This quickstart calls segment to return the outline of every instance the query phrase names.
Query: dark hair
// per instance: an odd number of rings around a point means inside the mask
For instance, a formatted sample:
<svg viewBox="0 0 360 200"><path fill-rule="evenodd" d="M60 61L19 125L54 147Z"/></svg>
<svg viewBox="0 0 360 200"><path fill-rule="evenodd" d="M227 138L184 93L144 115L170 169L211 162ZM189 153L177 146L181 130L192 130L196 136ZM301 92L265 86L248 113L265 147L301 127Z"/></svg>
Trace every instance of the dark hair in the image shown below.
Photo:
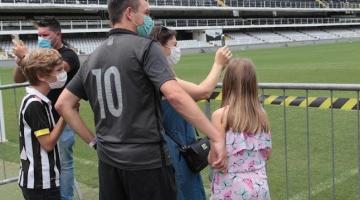
<svg viewBox="0 0 360 200"><path fill-rule="evenodd" d="M164 46L172 37L176 36L176 31L174 30L169 29L164 26L157 26L153 28L150 34L150 38L154 40L159 42L160 44Z"/></svg>
<svg viewBox="0 0 360 200"><path fill-rule="evenodd" d="M118 22L121 22L121 18L123 14L124 11L129 7L137 11L140 5L140 0L108 0L108 10L109 18L112 24L114 24Z"/></svg>
<svg viewBox="0 0 360 200"><path fill-rule="evenodd" d="M51 31L56 32L61 32L61 27L59 21L53 17L47 17L49 18L45 18L37 22L35 22L35 25L38 27L48 27Z"/></svg>

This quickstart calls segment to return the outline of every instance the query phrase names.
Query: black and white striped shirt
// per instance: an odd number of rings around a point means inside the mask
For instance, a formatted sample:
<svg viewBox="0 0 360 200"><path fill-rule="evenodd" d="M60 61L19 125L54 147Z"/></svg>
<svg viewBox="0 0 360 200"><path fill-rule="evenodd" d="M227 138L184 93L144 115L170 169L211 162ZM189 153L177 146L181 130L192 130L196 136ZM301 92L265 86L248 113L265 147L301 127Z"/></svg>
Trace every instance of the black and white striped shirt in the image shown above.
<svg viewBox="0 0 360 200"><path fill-rule="evenodd" d="M26 90L27 93L23 99L21 104L19 116L20 132L19 140L21 165L19 173L19 184L22 188L35 189L47 189L57 187L59 187L59 182L60 162L57 144L52 151L48 152L42 148L37 138L50 133L54 126L54 119L50 109L52 109L51 102L48 98L32 87L27 87Z"/></svg>

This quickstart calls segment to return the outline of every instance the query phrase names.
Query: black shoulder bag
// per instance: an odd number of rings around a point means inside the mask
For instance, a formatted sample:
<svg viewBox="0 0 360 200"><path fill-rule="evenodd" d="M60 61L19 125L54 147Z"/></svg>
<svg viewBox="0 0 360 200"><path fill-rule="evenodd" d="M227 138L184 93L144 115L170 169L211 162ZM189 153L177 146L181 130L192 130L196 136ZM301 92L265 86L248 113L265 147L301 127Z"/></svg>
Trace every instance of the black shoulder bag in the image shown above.
<svg viewBox="0 0 360 200"><path fill-rule="evenodd" d="M206 167L207 167L208 163L208 156L210 148L210 143L208 139L207 138L203 138L201 137L191 144L190 145L182 144L179 139L176 135L169 134L165 133L179 146L179 151L187 163L188 167L193 171L195 172L199 172ZM195 129L197 136L199 136L197 130Z"/></svg>

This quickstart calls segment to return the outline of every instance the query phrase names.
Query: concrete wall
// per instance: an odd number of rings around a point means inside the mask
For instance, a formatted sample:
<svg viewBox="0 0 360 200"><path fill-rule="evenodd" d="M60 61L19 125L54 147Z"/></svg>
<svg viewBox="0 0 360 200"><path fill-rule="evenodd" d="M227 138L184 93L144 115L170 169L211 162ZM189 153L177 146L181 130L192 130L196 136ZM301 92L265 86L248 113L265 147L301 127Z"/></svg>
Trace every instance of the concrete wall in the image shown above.
<svg viewBox="0 0 360 200"><path fill-rule="evenodd" d="M15 60L13 59L8 59L6 60L0 60L0 68L11 68L15 66L16 64L15 65ZM82 63L88 56L89 55L79 55L80 62Z"/></svg>
<svg viewBox="0 0 360 200"><path fill-rule="evenodd" d="M242 45L230 46L231 50L234 51L240 51L252 49L276 48L292 47L301 46L313 45L322 44L326 44L345 43L349 42L348 43L360 41L360 38L344 38L340 39L319 40L307 41L288 42L274 43L264 43L258 44ZM208 47L204 48L200 48L182 49L182 54L188 54L201 53L214 52L220 47Z"/></svg>

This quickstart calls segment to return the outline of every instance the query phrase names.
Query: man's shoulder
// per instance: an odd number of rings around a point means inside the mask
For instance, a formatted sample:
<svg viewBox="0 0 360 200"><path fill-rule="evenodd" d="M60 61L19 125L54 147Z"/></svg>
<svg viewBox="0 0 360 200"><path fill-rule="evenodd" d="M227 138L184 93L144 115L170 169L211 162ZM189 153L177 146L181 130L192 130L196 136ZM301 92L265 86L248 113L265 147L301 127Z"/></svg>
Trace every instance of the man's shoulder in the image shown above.
<svg viewBox="0 0 360 200"><path fill-rule="evenodd" d="M124 41L131 44L138 44L136 45L132 45L130 46L135 46L133 47L138 48L142 46L146 46L148 44L153 40L151 39L146 37L142 37L138 35L134 34L121 34L117 35L114 35L113 39L114 38L116 40L121 40L121 42L125 42ZM110 39L109 37L108 39Z"/></svg>
<svg viewBox="0 0 360 200"><path fill-rule="evenodd" d="M67 56L76 56L77 58L77 55L74 50L64 45L62 48L58 49L58 51L62 56L66 55Z"/></svg>

